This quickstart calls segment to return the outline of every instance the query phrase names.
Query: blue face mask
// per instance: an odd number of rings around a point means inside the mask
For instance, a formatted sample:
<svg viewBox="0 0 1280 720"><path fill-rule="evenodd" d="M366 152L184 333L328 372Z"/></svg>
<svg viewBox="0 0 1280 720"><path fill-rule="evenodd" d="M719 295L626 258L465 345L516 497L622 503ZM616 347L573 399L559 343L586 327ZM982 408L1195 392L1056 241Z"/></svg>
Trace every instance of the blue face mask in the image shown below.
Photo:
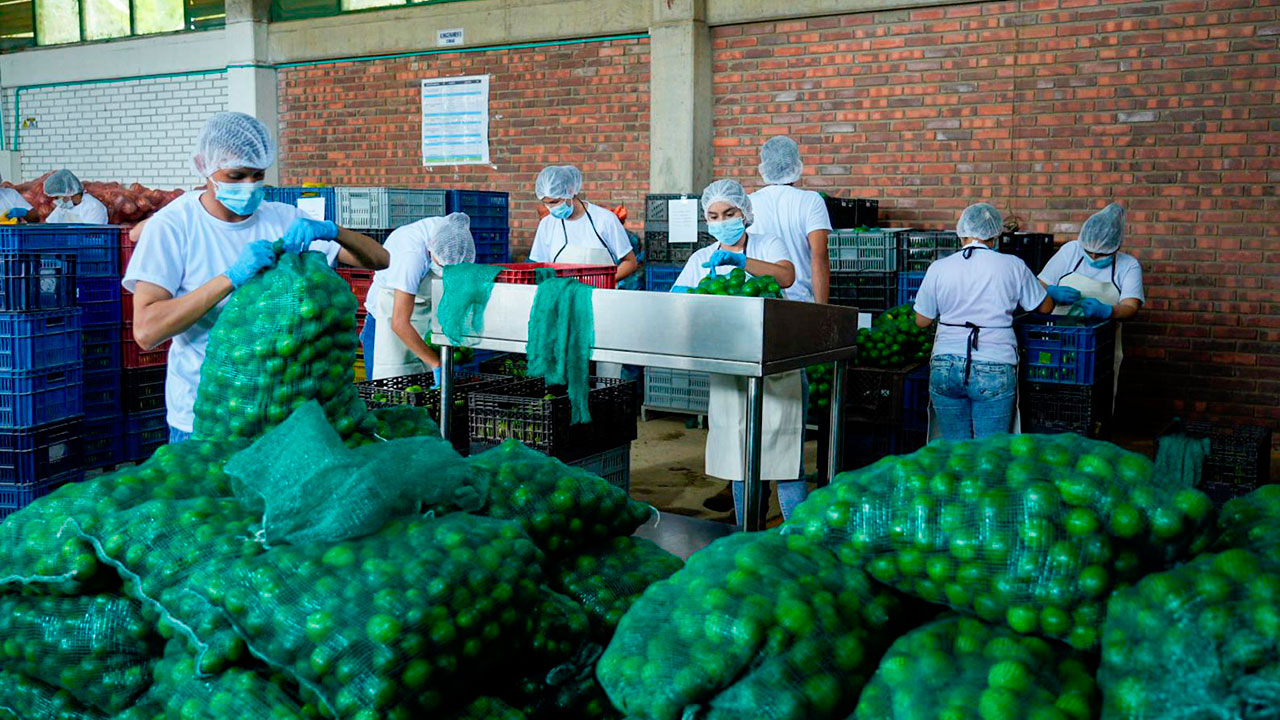
<svg viewBox="0 0 1280 720"><path fill-rule="evenodd" d="M562 203L551 208L549 211L552 217L562 220L568 219L573 213L574 209L574 202L571 200Z"/></svg>
<svg viewBox="0 0 1280 720"><path fill-rule="evenodd" d="M1099 269L1105 268L1111 265L1114 261L1114 255L1109 255L1096 259L1089 259L1088 261L1091 267Z"/></svg>
<svg viewBox="0 0 1280 720"><path fill-rule="evenodd" d="M264 182L245 182L223 183L213 180L216 199L231 212L237 215L244 216L252 215L260 205L265 196Z"/></svg>
<svg viewBox="0 0 1280 720"><path fill-rule="evenodd" d="M744 218L736 217L731 219L719 222L707 222L707 230L721 245L728 247L736 245L745 233L745 227Z"/></svg>

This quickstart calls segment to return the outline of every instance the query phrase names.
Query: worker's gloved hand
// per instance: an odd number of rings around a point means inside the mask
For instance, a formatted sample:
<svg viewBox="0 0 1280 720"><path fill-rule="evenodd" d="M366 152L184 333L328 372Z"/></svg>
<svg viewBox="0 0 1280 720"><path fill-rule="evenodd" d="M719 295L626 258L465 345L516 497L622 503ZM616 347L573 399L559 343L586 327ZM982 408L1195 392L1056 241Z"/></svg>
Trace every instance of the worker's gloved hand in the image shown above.
<svg viewBox="0 0 1280 720"><path fill-rule="evenodd" d="M233 287L238 289L260 271L270 267L274 264L276 256L271 243L260 239L245 246L236 261L224 274L231 280Z"/></svg>
<svg viewBox="0 0 1280 720"><path fill-rule="evenodd" d="M681 294L682 293L689 293L693 289L688 286L678 285L673 285L669 292Z"/></svg>
<svg viewBox="0 0 1280 720"><path fill-rule="evenodd" d="M26 208L15 207L8 210L7 214L10 219L21 219L26 218L30 211Z"/></svg>
<svg viewBox="0 0 1280 720"><path fill-rule="evenodd" d="M712 269L712 274L715 274L715 268L727 265L732 267L745 269L746 263L746 257L745 253L739 253L723 250L718 250L712 254L708 262L703 264L703 267Z"/></svg>
<svg viewBox="0 0 1280 720"><path fill-rule="evenodd" d="M311 243L315 241L337 239L339 232L337 224L330 221L319 221L307 218L298 218L289 227L283 237L284 251L292 253L301 253L309 249Z"/></svg>
<svg viewBox="0 0 1280 720"><path fill-rule="evenodd" d="M441 367L437 367L432 369L434 383L433 388L438 388L441 384Z"/></svg>
<svg viewBox="0 0 1280 720"><path fill-rule="evenodd" d="M1070 305L1075 303L1080 300L1081 294L1079 290L1070 287L1058 285L1052 285L1047 288L1048 295L1053 299L1056 304L1063 305Z"/></svg>
<svg viewBox="0 0 1280 720"><path fill-rule="evenodd" d="M1105 304L1094 298L1085 298L1080 302L1079 306L1083 312L1085 317L1091 319L1106 319L1111 317L1113 313L1113 307Z"/></svg>

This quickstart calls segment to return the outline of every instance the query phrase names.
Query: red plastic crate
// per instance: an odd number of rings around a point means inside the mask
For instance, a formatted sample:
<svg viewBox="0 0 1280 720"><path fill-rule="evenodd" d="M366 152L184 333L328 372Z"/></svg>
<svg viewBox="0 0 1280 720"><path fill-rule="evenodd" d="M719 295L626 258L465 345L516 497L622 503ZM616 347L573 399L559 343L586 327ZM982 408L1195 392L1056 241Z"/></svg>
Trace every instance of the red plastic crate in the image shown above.
<svg viewBox="0 0 1280 720"><path fill-rule="evenodd" d="M131 369L167 365L167 354L172 341L166 341L159 346L149 351L144 351L136 342L133 335L131 322L125 322L121 334L121 347L124 369Z"/></svg>
<svg viewBox="0 0 1280 720"><path fill-rule="evenodd" d="M349 284L358 301L358 307L362 309L364 308L368 293L372 285L374 272L370 270L360 269L344 268L337 270L338 274L344 278Z"/></svg>
<svg viewBox="0 0 1280 720"><path fill-rule="evenodd" d="M593 287L604 289L615 289L617 268L609 265L560 264L544 263L521 263L519 264L499 264L503 269L496 278L495 282L515 284L537 284L537 270L541 268L554 268L557 277L573 278Z"/></svg>

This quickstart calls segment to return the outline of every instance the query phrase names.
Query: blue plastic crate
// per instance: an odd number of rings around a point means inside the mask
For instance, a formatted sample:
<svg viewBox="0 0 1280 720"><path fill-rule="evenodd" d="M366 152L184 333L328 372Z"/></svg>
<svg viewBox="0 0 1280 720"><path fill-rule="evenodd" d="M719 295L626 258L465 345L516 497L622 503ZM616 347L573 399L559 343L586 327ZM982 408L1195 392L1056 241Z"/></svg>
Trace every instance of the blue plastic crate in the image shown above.
<svg viewBox="0 0 1280 720"><path fill-rule="evenodd" d="M659 292L669 292L683 269L683 265L675 264L646 263L643 267L645 275L645 290Z"/></svg>
<svg viewBox="0 0 1280 720"><path fill-rule="evenodd" d="M41 251L37 252L9 253L0 254L0 312L29 312L54 310L75 307L76 254L72 252Z"/></svg>
<svg viewBox="0 0 1280 720"><path fill-rule="evenodd" d="M70 418L82 414L82 371L80 362L74 364L34 371L0 371L0 428L16 428L33 427Z"/></svg>
<svg viewBox="0 0 1280 720"><path fill-rule="evenodd" d="M930 367L927 363L907 373L904 382L903 397L904 401L902 426L905 431L926 432L928 428L928 410L930 402L929 389Z"/></svg>
<svg viewBox="0 0 1280 720"><path fill-rule="evenodd" d="M83 418L78 417L33 428L0 431L0 485L28 485L81 468L82 452Z"/></svg>
<svg viewBox="0 0 1280 720"><path fill-rule="evenodd" d="M17 371L31 371L66 365L80 361L81 352L81 310L74 308L68 309L26 313L0 313L0 370Z"/></svg>
<svg viewBox="0 0 1280 720"><path fill-rule="evenodd" d="M897 305L901 305L913 303L925 276L926 272L899 272L898 276L897 299Z"/></svg>
<svg viewBox="0 0 1280 720"><path fill-rule="evenodd" d="M111 416L84 422L84 435L82 443L82 464L85 469L93 469L111 467L124 461L124 432L122 416L118 412Z"/></svg>
<svg viewBox="0 0 1280 720"><path fill-rule="evenodd" d="M108 278L81 278L77 280L77 303L84 312L82 323L83 327L110 325L118 325L121 321L121 298L122 290L118 276Z"/></svg>
<svg viewBox="0 0 1280 720"><path fill-rule="evenodd" d="M47 225L0 226L0 251L16 251L49 250L76 253L77 259L76 273L78 278L93 277L119 277L119 264L121 228L117 226L55 224Z"/></svg>
<svg viewBox="0 0 1280 720"><path fill-rule="evenodd" d="M81 357L86 378L89 373L108 371L119 373L122 367L121 338L121 323L86 328L81 331Z"/></svg>
<svg viewBox="0 0 1280 720"><path fill-rule="evenodd" d="M87 420L97 420L121 415L122 409L122 375L120 370L107 370L109 371L88 372L83 375L83 410Z"/></svg>
<svg viewBox="0 0 1280 720"><path fill-rule="evenodd" d="M149 458L156 448L167 443L169 434L165 410L161 410L138 415L126 416L124 427L124 460L129 461L141 461Z"/></svg>
<svg viewBox="0 0 1280 720"><path fill-rule="evenodd" d="M477 230L473 225L472 230L472 236L474 240L477 254L476 263L481 264L492 264L509 262L509 230L505 229L499 230Z"/></svg>
<svg viewBox="0 0 1280 720"><path fill-rule="evenodd" d="M67 473L26 485L16 485L0 484L0 519L5 518L26 507L36 500L49 494L58 488L66 484L83 480L84 475L83 470L78 469Z"/></svg>
<svg viewBox="0 0 1280 720"><path fill-rule="evenodd" d="M316 197L325 199L325 207L324 220L331 221L336 221L336 202L334 189L329 187L314 188L310 187L266 187L265 200L297 206L299 197Z"/></svg>
<svg viewBox="0 0 1280 720"><path fill-rule="evenodd" d="M1109 383L1112 376L1115 345L1115 324L1111 321L1086 320L1064 315L1030 314L1017 319L1014 324L1021 356L1020 375L1022 380L1047 383L1085 385Z"/></svg>
<svg viewBox="0 0 1280 720"><path fill-rule="evenodd" d="M448 190L446 197L446 213L461 212L467 214L470 219L470 226L474 234L474 230L509 230L509 197L507 192L456 190Z"/></svg>

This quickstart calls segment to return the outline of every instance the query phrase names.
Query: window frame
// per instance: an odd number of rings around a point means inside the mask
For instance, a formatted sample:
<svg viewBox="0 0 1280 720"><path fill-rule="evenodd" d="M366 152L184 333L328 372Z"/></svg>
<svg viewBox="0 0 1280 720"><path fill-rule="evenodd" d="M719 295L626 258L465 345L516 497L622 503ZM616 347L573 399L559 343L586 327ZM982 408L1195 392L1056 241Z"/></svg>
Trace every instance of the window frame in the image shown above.
<svg viewBox="0 0 1280 720"><path fill-rule="evenodd" d="M183 23L182 27L174 30L141 33L137 32L137 0L129 0L129 34L107 38L86 39L87 31L85 5L87 0L77 0L78 20L78 39L74 41L41 45L39 27L39 13L42 0L31 0L32 35L31 42L26 48L64 47L73 45L117 41L124 39L197 31L225 25L225 0L221 3L224 11L222 22L211 22L206 19L200 20L200 27L197 27L192 4L186 0L181 0Z"/></svg>

